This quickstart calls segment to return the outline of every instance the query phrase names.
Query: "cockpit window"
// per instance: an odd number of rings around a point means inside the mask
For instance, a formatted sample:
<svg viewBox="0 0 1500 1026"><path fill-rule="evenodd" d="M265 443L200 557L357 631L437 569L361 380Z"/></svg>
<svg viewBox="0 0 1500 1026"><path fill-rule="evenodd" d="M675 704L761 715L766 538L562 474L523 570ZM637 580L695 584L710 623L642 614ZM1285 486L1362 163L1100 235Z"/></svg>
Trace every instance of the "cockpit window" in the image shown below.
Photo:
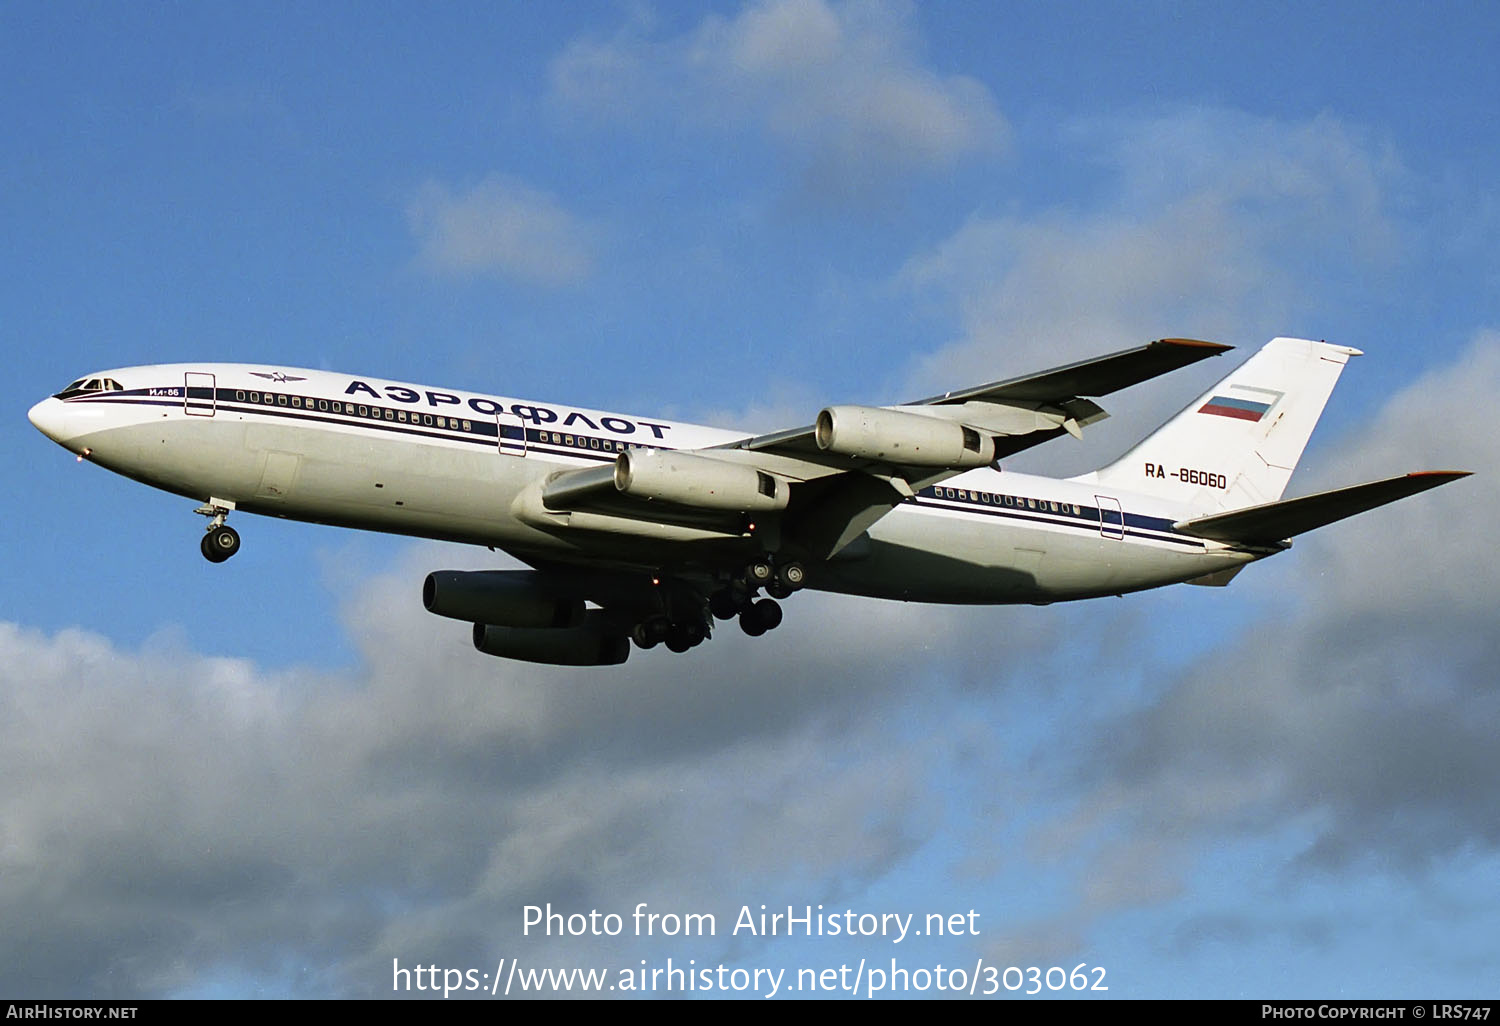
<svg viewBox="0 0 1500 1026"><path fill-rule="evenodd" d="M56 395L57 398L69 398L82 394L104 391L123 391L123 386L112 378L96 378L77 379Z"/></svg>

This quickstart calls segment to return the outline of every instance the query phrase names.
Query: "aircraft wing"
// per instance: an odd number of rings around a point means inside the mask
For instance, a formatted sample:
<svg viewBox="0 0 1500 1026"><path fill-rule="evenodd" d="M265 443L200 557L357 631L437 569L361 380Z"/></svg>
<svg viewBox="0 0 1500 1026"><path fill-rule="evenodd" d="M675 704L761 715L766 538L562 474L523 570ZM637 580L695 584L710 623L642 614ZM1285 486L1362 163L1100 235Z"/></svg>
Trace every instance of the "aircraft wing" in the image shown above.
<svg viewBox="0 0 1500 1026"><path fill-rule="evenodd" d="M1212 342L1177 338L1157 340L1135 348L1054 368L1043 372L952 391L903 404L909 406L956 406L968 403L1035 404L1083 414L1074 418L1077 427L1103 419L1108 415L1086 399L1107 395L1198 361L1227 352L1234 347ZM770 433L733 444L733 448L806 456L818 453L813 426ZM1013 437L1000 455L1011 455L1056 437L1068 431L1065 420L1050 429Z"/></svg>
<svg viewBox="0 0 1500 1026"><path fill-rule="evenodd" d="M912 407L938 407L953 419L986 421L1007 430L995 437L995 459L1004 458L1067 433L1081 437L1081 428L1109 416L1092 400L1233 348L1222 344L1186 339L1162 339L1134 348L1024 376L947 392L906 404ZM833 456L819 449L814 426L750 438L733 446L740 450L808 461L831 470L796 488L786 517L788 533L821 556L836 553L912 493L954 475L957 471L881 464L876 461Z"/></svg>
<svg viewBox="0 0 1500 1026"><path fill-rule="evenodd" d="M783 539L822 559L834 554L905 499L925 488L972 467L1008 456L1066 433L1081 437L1081 428L1109 416L1091 400L1231 349L1226 345L1187 339L1162 339L1134 348L1024 376L956 390L893 407L834 407L879 418L889 412L911 423L947 422L948 430L983 437L985 461L939 466L929 458L906 463L899 454L844 453L820 444L817 424L776 432L689 453L679 461L683 478L693 477L693 458L751 469L771 479L771 488L786 487L788 497L774 513ZM554 477L545 486L541 504L549 511L569 510L601 513L617 519L678 523L685 527L729 529L723 510L710 516L690 503L641 500L622 494L614 466L573 471Z"/></svg>

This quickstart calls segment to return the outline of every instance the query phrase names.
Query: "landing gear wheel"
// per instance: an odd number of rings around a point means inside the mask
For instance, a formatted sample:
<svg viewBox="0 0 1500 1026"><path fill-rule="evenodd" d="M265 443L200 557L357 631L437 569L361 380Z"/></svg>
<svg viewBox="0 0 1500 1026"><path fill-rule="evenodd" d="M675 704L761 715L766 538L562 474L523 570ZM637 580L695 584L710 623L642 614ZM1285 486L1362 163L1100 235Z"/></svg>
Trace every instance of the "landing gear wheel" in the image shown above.
<svg viewBox="0 0 1500 1026"><path fill-rule="evenodd" d="M790 596L794 589L783 582L779 576L767 583L765 591L772 599L784 599Z"/></svg>
<svg viewBox="0 0 1500 1026"><path fill-rule="evenodd" d="M765 630L772 630L779 626L783 619L783 611L778 603L770 599L762 599L755 603L754 609Z"/></svg>
<svg viewBox="0 0 1500 1026"><path fill-rule="evenodd" d="M684 626L674 624L668 632L666 643L667 648L673 652L679 654L687 652L693 645Z"/></svg>
<svg viewBox="0 0 1500 1026"><path fill-rule="evenodd" d="M631 632L631 638L637 647L646 650L653 648L658 644L658 640L651 631L648 624L643 622L635 626Z"/></svg>
<svg viewBox="0 0 1500 1026"><path fill-rule="evenodd" d="M803 587L805 580L805 568L801 563L793 561L780 566L777 570L776 577L777 582L786 588L790 592L798 590Z"/></svg>
<svg viewBox="0 0 1500 1026"><path fill-rule="evenodd" d="M771 599L763 599L745 609L740 616L740 627L748 636L757 637L778 626L782 622L783 614L779 604Z"/></svg>
<svg viewBox="0 0 1500 1026"><path fill-rule="evenodd" d="M714 617L720 620L729 620L736 616L744 606L744 600L732 590L727 588L714 593L710 598L709 603L710 611Z"/></svg>
<svg viewBox="0 0 1500 1026"><path fill-rule="evenodd" d="M201 552L209 561L217 563L225 561L235 554L240 548L240 537L234 528L222 524L211 528L205 535L200 545Z"/></svg>
<svg viewBox="0 0 1500 1026"><path fill-rule="evenodd" d="M773 566L768 560L760 559L751 563L745 568L744 575L745 582L753 587L763 586L772 580L775 572Z"/></svg>

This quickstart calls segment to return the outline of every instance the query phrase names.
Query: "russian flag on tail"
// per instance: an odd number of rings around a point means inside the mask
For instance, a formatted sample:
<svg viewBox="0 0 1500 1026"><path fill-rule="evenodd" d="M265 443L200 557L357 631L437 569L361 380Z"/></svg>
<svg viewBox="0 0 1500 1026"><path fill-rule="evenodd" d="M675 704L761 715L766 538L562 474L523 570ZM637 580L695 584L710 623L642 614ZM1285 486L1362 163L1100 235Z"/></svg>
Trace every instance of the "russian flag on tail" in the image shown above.
<svg viewBox="0 0 1500 1026"><path fill-rule="evenodd" d="M1231 389L1230 394L1214 394L1197 412L1259 423L1283 393L1266 390L1237 387Z"/></svg>

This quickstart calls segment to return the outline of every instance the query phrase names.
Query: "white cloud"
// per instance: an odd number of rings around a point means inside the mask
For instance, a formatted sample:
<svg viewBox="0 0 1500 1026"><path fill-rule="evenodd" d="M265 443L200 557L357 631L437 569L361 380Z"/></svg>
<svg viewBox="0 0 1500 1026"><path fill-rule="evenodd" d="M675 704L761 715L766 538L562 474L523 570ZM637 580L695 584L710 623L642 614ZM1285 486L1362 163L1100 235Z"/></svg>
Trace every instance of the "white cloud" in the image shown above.
<svg viewBox="0 0 1500 1026"><path fill-rule="evenodd" d="M1500 386L1500 331L1480 331L1456 361L1429 371L1390 400L1375 425L1324 455L1332 466L1321 471L1329 486L1417 470L1470 470L1474 476L1380 511L1348 529L1316 536L1315 558L1324 570L1317 585L1338 608L1389 613L1394 600L1390 582L1399 582L1401 607L1425 620L1487 615L1500 599L1500 568L1475 554L1500 546L1500 523L1483 513L1500 507L1500 450L1493 433L1480 427L1473 414L1488 407ZM1359 373L1361 361L1382 358L1374 349L1345 373Z"/></svg>
<svg viewBox="0 0 1500 1026"><path fill-rule="evenodd" d="M545 959L563 955L543 942L517 948L520 907L528 902L627 910L639 899L661 908L726 912L736 901L822 900L876 880L930 835L939 813L925 796L936 753L892 736L913 726L886 716L913 680L926 680L935 651L995 648L994 617L810 594L789 602L787 623L767 639L747 639L734 627L688 656L638 652L626 666L585 672L489 659L471 651L466 625L428 616L416 599L424 570L468 561L462 549L424 544L395 573L351 583L345 616L363 665L345 674L266 673L247 661L206 658L187 651L130 653L81 630L51 636L0 623L0 777L18 783L0 794L0 904L10 925L0 945L4 989L34 994L148 995L192 991L220 978L261 981L273 991L379 996L388 992L391 958L462 965L505 948ZM621 952L619 945L568 944L567 957ZM697 958L723 953L724 935L696 950Z"/></svg>
<svg viewBox="0 0 1500 1026"><path fill-rule="evenodd" d="M1223 110L1187 110L1135 121L1075 124L1065 133L1081 160L1101 161L1111 172L1105 194L1093 209L1056 209L1033 215L975 216L942 243L908 261L894 281L932 311L951 311L961 333L913 367L919 390L936 390L1038 370L1165 336L1184 336L1254 346L1277 334L1301 334L1305 320L1328 297L1310 293L1310 281L1328 287L1327 265L1360 267L1393 259L1394 231L1385 210L1402 176L1396 161L1327 117L1291 126ZM1194 394L1194 384L1228 373L1225 361L1141 387L1104 404L1117 418L1079 448L1048 447L1053 472L1088 470L1109 455L1094 444L1105 437L1134 441Z"/></svg>
<svg viewBox="0 0 1500 1026"><path fill-rule="evenodd" d="M433 272L471 275L490 274L545 286L567 285L585 279L593 269L594 229L567 209L552 195L507 176L491 176L468 190L456 193L437 181L428 181L418 191L407 207L408 221L420 247L419 262Z"/></svg>
<svg viewBox="0 0 1500 1026"><path fill-rule="evenodd" d="M1412 384L1338 451L1337 465L1348 482L1431 466L1437 453L1480 474L1300 538L1294 550L1244 573L1270 576L1279 599L1274 616L1173 675L1157 700L1102 724L1097 744L1073 778L1087 784L1079 804L1039 834L1052 847L1074 848L1100 836L1124 847L1166 845L1162 857L1192 863L1226 842L1272 834L1295 824L1307 839L1298 865L1345 871L1374 864L1421 878L1432 865L1500 853L1500 803L1491 784L1500 770L1494 738L1500 731L1500 641L1493 628L1493 611L1500 602L1500 573L1483 555L1500 545L1495 521L1474 512L1494 507L1500 442L1485 432L1455 432L1445 411L1472 408L1500 388L1500 335L1483 331L1459 359ZM1088 891L1082 903L1105 913L1115 902ZM1158 900L1147 890L1138 901Z"/></svg>
<svg viewBox="0 0 1500 1026"><path fill-rule="evenodd" d="M667 103L691 113L698 126L756 124L792 153L809 185L823 194L846 197L882 187L894 177L939 170L970 154L999 151L1005 145L1009 128L985 86L968 76L942 75L923 66L910 5L890 3L828 3L823 0L768 0L747 5L732 17L709 16L693 31L676 39L653 41L646 26L631 24L610 41L576 40L552 63L552 96L567 109L630 118Z"/></svg>

